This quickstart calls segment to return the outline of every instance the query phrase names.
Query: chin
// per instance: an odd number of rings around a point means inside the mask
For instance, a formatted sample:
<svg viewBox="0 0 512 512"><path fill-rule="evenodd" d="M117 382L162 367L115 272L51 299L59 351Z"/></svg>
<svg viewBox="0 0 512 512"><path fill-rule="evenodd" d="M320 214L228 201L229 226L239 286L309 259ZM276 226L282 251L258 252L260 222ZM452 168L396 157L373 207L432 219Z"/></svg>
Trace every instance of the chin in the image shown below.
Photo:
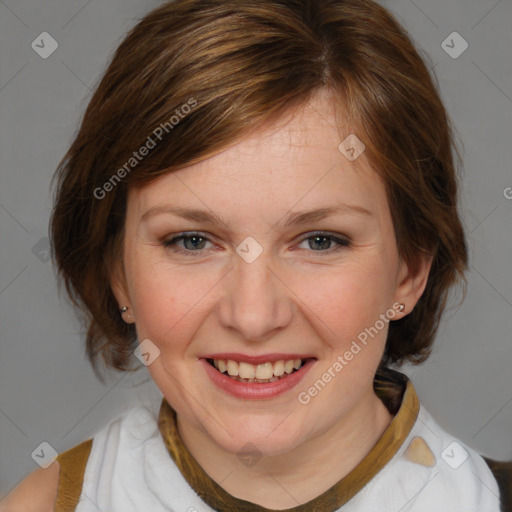
<svg viewBox="0 0 512 512"><path fill-rule="evenodd" d="M253 415L242 415L239 419L221 423L227 430L217 427L213 433L208 427L207 433L217 444L227 451L238 455L242 452L254 450L261 456L273 456L288 452L300 444L300 437L302 433L298 431L298 427L284 421L282 417L275 417L257 418Z"/></svg>

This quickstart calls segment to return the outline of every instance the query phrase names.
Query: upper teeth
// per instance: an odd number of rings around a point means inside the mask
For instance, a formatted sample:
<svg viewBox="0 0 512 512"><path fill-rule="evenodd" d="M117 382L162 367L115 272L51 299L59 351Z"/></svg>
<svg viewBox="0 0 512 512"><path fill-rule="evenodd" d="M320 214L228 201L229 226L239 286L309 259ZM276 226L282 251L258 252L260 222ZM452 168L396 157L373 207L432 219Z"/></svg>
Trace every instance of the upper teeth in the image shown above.
<svg viewBox="0 0 512 512"><path fill-rule="evenodd" d="M290 374L295 369L297 370L301 367L302 359L289 360L285 361L281 360L273 362L267 362L256 365L244 362L239 362L232 360L214 359L214 366L222 373L226 372L231 376L238 376L245 379L268 379L281 376L285 373Z"/></svg>

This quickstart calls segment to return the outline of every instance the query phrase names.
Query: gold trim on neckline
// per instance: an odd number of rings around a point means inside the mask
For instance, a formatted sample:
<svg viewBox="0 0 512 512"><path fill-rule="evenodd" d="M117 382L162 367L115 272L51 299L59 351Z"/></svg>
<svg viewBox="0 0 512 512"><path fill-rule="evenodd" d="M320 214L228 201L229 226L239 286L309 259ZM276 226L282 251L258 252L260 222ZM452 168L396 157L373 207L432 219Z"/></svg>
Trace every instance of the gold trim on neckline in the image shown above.
<svg viewBox="0 0 512 512"><path fill-rule="evenodd" d="M171 457L187 482L203 501L213 509L220 512L335 512L349 501L384 468L397 452L404 442L416 421L420 406L418 398L411 381L398 372L393 372L406 378L405 390L400 408L386 429L368 454L344 477L330 488L312 500L292 508L278 510L268 509L257 504L234 497L217 484L200 466L183 443L178 432L175 412L164 397L161 404L158 420L158 426L165 444Z"/></svg>

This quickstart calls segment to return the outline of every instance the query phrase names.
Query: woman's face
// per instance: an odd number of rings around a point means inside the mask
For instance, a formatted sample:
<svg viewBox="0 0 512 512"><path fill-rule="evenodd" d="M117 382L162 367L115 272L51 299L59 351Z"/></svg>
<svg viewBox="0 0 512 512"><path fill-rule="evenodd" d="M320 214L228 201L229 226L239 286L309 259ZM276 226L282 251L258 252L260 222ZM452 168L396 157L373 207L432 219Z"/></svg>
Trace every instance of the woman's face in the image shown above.
<svg viewBox="0 0 512 512"><path fill-rule="evenodd" d="M366 413L376 399L371 385L384 349L389 321L407 315L423 291L425 276L410 276L406 265L400 262L384 185L364 160L364 152L353 164L338 148L340 141L328 96L319 94L288 122L254 134L214 157L167 175L129 194L124 247L124 278L112 283L120 305L130 305L140 342L147 339L161 351L148 366L150 374L183 423L203 433L221 447L236 454L248 442L264 454L281 454L340 425L351 416ZM231 368L231 373L258 371L258 365L236 363L261 363L260 378L283 372L281 361L301 359L307 363L298 371L272 382L239 383L211 366L208 359L223 360L219 369ZM404 314L397 311L398 302L406 303ZM191 237L166 244L182 234Z"/></svg>

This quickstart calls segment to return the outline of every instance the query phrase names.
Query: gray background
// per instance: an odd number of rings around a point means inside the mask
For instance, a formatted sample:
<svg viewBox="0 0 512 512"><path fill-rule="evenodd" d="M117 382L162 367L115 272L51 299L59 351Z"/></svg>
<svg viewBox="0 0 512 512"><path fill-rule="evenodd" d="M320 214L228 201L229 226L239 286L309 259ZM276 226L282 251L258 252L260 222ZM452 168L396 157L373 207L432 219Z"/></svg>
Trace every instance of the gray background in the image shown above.
<svg viewBox="0 0 512 512"><path fill-rule="evenodd" d="M156 0L0 0L0 91L1 113L0 159L1 171L0 206L1 265L0 272L1 343L0 374L0 497L37 466L30 454L43 441L49 442L59 453L87 439L117 413L139 401L157 397L159 393L144 367L134 375L112 374L105 386L97 380L85 359L79 325L63 295L59 298L45 240L51 207L50 179L71 138L99 76L123 35L145 12L161 3ZM432 358L422 366L402 368L412 379L424 405L445 429L482 453L498 459L512 459L512 268L512 182L511 163L512 62L511 0L390 0L381 2L395 13L422 50L428 53L440 83L441 93L464 144L463 212L471 254L468 295L463 307L446 315ZM31 43L44 31L49 32L60 46L45 60L31 48ZM467 50L455 60L440 45L455 30L470 44Z"/></svg>

